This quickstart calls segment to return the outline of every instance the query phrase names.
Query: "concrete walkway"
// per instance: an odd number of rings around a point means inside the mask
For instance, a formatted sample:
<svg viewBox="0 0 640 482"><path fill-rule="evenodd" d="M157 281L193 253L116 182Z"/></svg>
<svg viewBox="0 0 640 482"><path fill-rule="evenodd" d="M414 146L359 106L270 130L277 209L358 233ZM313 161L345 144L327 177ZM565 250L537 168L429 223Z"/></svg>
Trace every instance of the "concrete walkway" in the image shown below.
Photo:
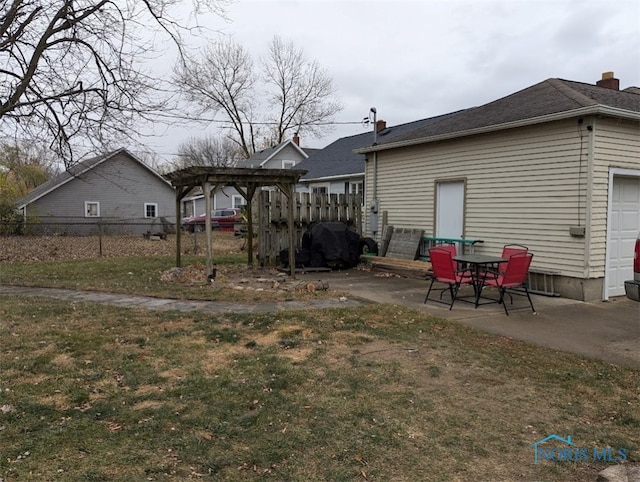
<svg viewBox="0 0 640 482"><path fill-rule="evenodd" d="M302 301L295 300L260 304L241 304L234 302L187 300L167 299L143 296L132 296L119 294L51 288L28 287L0 285L0 294L27 296L39 296L71 301L100 303L125 307L167 311L174 310L187 312L192 311L199 311L213 313L246 313L273 312L285 310L297 310L361 306L365 301L345 298L343 299L337 298Z"/></svg>
<svg viewBox="0 0 640 482"><path fill-rule="evenodd" d="M182 300L47 288L35 288L0 285L0 294L43 296L72 301L85 301L158 310L249 313L359 306L372 303L391 303L426 312L435 316L454 320L487 332L528 342L561 351L565 351L600 359L618 365L640 368L640 303L622 297L606 302L585 303L574 300L533 295L533 300L537 314L532 313L525 297L514 297L513 308L509 304L510 316L505 315L502 306L495 304L481 306L477 309L466 303L456 303L451 311L444 305L433 303L423 304L428 285L426 281L393 277L384 277L368 271L349 270L333 272L299 275L298 279L310 281L322 280L328 282L330 289L345 293L344 297L328 299L257 304L241 304L233 302Z"/></svg>

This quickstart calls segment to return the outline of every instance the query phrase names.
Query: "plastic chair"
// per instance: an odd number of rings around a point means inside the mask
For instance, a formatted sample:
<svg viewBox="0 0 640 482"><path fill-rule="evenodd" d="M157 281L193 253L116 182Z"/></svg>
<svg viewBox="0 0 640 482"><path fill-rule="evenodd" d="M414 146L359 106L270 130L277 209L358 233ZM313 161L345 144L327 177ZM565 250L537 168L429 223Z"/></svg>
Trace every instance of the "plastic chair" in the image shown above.
<svg viewBox="0 0 640 482"><path fill-rule="evenodd" d="M510 294L526 295L534 314L536 313L527 286L527 275L533 258L533 254L525 253L520 252L510 256L505 269L504 273L499 273L494 277L487 277L484 281L484 285L494 287L499 290L500 296L498 303L502 304L506 314L509 315L504 298L506 294ZM524 289L524 294L520 292L514 291L516 289ZM511 297L511 304L514 302Z"/></svg>
<svg viewBox="0 0 640 482"><path fill-rule="evenodd" d="M451 302L448 309L451 310L456 299L459 288L464 283L472 283L471 273L467 270L460 270L456 269L456 264L451 253L451 249L433 248L429 252L433 273L433 277L424 302L426 305L435 282L447 284L447 288L442 289L439 302L441 302L442 294L448 289L451 296Z"/></svg>

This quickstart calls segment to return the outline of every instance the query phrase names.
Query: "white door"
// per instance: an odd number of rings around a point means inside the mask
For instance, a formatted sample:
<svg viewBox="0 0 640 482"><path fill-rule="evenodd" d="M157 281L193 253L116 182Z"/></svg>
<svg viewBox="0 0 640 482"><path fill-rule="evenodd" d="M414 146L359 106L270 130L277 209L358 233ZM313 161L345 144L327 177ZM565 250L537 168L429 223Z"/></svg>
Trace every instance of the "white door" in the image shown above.
<svg viewBox="0 0 640 482"><path fill-rule="evenodd" d="M456 181L454 182L439 182L437 185L437 191L436 232L435 236L439 238L461 238L463 234L464 210L464 181Z"/></svg>
<svg viewBox="0 0 640 482"><path fill-rule="evenodd" d="M608 296L619 296L625 294L624 281L633 279L633 258L635 241L640 231L640 178L614 176L612 189L609 245L607 249L608 255L608 281L607 286Z"/></svg>

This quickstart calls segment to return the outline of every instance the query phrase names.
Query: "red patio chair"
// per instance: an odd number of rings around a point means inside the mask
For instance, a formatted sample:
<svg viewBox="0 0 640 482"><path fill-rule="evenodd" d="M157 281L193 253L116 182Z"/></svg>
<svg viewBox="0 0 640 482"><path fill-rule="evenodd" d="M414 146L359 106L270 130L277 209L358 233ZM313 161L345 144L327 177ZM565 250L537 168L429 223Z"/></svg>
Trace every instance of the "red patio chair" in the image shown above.
<svg viewBox="0 0 640 482"><path fill-rule="evenodd" d="M448 251L451 254L452 260L453 269L456 270L458 269L457 262L453 259L457 254L457 248L455 244L441 244L432 249L440 249Z"/></svg>
<svg viewBox="0 0 640 482"><path fill-rule="evenodd" d="M493 286L499 290L500 296L498 303L502 304L506 314L509 315L504 298L505 294L509 294L510 298L511 294L526 295L534 314L536 313L527 287L527 274L534 254L522 253L523 252L511 255L508 260L504 273L499 273L493 277L487 276L483 283L487 286ZM519 291L514 291L518 289L524 290L524 294ZM511 297L511 304L514 302Z"/></svg>
<svg viewBox="0 0 640 482"><path fill-rule="evenodd" d="M501 257L507 260L514 254L524 254L528 253L528 247L522 245L514 244L508 244L504 246L502 252ZM507 261L501 263L499 262L497 266L493 266L487 269L484 275L490 277L494 277L499 274L504 274L507 265Z"/></svg>
<svg viewBox="0 0 640 482"><path fill-rule="evenodd" d="M464 283L472 283L471 273L467 270L458 270L450 250L441 248L432 248L429 252L433 273L432 280L424 302L426 305L435 282L446 284L448 288L444 288L441 293L439 302L441 302L442 294L448 289L451 296L451 302L448 308L451 310L456 299L459 288Z"/></svg>
<svg viewBox="0 0 640 482"><path fill-rule="evenodd" d="M504 245L501 257L508 260L512 255L517 254L528 254L528 247L522 245L514 244L508 244ZM507 262L498 264L498 269L499 273L504 273L506 268Z"/></svg>

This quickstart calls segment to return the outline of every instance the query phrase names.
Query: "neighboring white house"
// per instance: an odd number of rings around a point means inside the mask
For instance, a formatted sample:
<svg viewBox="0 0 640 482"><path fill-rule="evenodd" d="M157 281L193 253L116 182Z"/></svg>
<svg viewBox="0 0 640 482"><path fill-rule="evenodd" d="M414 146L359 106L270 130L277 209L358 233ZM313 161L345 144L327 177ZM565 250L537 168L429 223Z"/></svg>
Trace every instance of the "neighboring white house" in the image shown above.
<svg viewBox="0 0 640 482"><path fill-rule="evenodd" d="M389 225L424 229L428 236L483 239L484 243L475 252L497 254L505 243L526 244L534 256L531 270L555 272L555 290L563 296L583 300L599 300L624 294L624 281L632 278L633 245L640 229L640 89L634 86L619 91L619 81L609 72L595 85L559 79L549 79L491 103L445 116L407 134L387 141L379 136L378 144L355 151L367 155L366 178L367 207L377 205L379 213L386 211Z"/></svg>
<svg viewBox="0 0 640 482"><path fill-rule="evenodd" d="M104 232L123 233L144 233L150 230L163 230L162 218L170 224L175 224L175 190L164 178L125 149L120 149L109 153L94 157L81 162L36 188L15 202L18 209L29 221L38 221L30 228L36 232L74 234L89 234L98 232L99 226Z"/></svg>

